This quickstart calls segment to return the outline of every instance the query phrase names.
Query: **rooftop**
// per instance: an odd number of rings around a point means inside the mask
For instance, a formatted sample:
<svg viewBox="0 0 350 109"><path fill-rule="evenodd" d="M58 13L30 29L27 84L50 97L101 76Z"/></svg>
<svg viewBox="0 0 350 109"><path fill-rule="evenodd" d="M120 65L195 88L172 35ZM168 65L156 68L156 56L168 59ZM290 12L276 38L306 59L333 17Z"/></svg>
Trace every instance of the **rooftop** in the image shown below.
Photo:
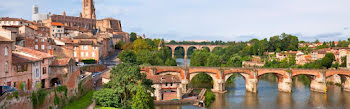
<svg viewBox="0 0 350 109"><path fill-rule="evenodd" d="M155 75L151 76L147 76L147 79L151 79L153 82L154 83L158 84L163 83L179 83L181 82L178 76L174 75Z"/></svg>
<svg viewBox="0 0 350 109"><path fill-rule="evenodd" d="M51 65L54 66L63 66L68 65L70 60L72 59L70 58L63 58L59 59L55 59L52 63Z"/></svg>
<svg viewBox="0 0 350 109"><path fill-rule="evenodd" d="M55 57L54 56L47 53L38 51L28 48L19 46L14 46L16 47L15 51L12 52L15 53L29 57L38 59L51 58Z"/></svg>

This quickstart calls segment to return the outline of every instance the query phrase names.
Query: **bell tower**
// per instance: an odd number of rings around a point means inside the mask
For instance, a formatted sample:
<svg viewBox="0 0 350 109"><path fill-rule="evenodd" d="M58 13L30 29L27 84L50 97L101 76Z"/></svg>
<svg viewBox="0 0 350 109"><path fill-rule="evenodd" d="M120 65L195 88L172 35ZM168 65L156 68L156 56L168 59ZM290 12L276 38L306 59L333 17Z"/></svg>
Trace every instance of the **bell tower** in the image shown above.
<svg viewBox="0 0 350 109"><path fill-rule="evenodd" d="M92 0L83 0L83 4L82 15L83 18L96 19L96 17L94 5L94 1Z"/></svg>

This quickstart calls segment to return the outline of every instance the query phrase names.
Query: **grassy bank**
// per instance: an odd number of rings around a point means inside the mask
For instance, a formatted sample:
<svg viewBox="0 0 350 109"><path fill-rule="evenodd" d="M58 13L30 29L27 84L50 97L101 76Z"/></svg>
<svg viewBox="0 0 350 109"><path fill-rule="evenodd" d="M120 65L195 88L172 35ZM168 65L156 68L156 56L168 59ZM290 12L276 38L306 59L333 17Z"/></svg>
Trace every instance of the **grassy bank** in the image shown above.
<svg viewBox="0 0 350 109"><path fill-rule="evenodd" d="M90 91L87 93L79 99L74 101L63 107L63 109L84 109L88 107L93 101L92 100L93 91Z"/></svg>

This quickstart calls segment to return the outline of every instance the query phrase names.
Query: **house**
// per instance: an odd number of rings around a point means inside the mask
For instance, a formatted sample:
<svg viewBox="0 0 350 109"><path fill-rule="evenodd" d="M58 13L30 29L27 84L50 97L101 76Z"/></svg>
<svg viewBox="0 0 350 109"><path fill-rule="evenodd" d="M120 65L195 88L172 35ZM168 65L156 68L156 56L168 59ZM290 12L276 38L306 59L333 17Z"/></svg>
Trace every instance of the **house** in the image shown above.
<svg viewBox="0 0 350 109"><path fill-rule="evenodd" d="M51 71L48 78L50 81L50 87L53 87L59 84L61 84L66 83L67 79L68 75L73 73L79 70L75 63L75 61L71 58L58 58L60 59L55 59L50 66Z"/></svg>
<svg viewBox="0 0 350 109"><path fill-rule="evenodd" d="M154 85L151 86L154 88L155 88L155 90L153 94L154 97L155 95L156 100L167 100L180 99L182 98L181 83L181 82L178 76L174 75L153 75L151 76L147 76L147 80L148 79L152 80Z"/></svg>

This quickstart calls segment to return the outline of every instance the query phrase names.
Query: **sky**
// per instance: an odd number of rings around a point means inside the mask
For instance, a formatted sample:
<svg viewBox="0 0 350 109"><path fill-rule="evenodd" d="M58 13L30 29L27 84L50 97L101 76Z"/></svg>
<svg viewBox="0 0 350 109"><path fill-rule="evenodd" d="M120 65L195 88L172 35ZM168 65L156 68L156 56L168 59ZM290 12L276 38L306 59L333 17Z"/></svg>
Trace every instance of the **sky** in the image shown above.
<svg viewBox="0 0 350 109"><path fill-rule="evenodd" d="M98 19L109 17L121 20L123 31L128 32L135 32L141 35L144 34L150 38L161 38L167 40L175 40L179 41L186 40L213 40L236 41L246 41L255 38L261 39L284 33L295 35L299 37L299 40L312 41L316 40L325 41L347 40L350 35L350 0L95 0L96 15ZM0 17L17 17L31 20L32 6L36 3L39 7L39 13L45 13L60 14L64 11L71 16L78 16L81 11L82 5L82 0L1 0L0 7Z"/></svg>

